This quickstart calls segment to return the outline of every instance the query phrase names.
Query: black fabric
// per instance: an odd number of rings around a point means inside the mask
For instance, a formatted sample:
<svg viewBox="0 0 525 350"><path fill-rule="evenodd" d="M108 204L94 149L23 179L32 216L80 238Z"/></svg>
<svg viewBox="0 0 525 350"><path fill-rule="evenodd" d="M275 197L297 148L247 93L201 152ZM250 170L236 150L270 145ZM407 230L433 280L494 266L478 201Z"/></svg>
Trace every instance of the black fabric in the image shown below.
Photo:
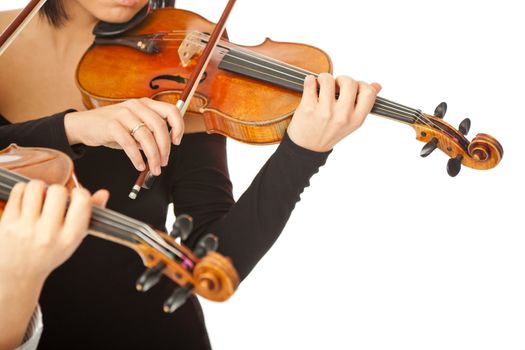
<svg viewBox="0 0 525 350"><path fill-rule="evenodd" d="M173 201L176 214L185 213L194 217L195 229L186 243L192 247L201 235L212 232L219 236L219 251L232 259L241 277L245 278L278 237L304 188L308 186L310 177L325 163L329 153L313 152L295 145L286 134L276 151L262 168L248 189L235 204L228 174L225 137L201 133L185 135L180 146L172 146L169 164L150 190L143 190L134 202L126 197L138 174L122 151L101 147L80 147L81 153L68 145L64 130L62 114L22 124L9 124L5 119L0 121L0 147L5 147L13 141L21 145L54 147L75 157L76 173L81 183L91 191L103 188L109 189L112 194L107 207L148 223L157 228L164 229L168 204ZM144 269L136 253L127 248L89 235L71 258L48 278L40 300L44 315L44 330L39 349L210 349L200 305L195 297L173 314L167 315L162 312L162 304L174 289L174 284L166 278L145 294L137 292L134 287L135 281Z"/></svg>

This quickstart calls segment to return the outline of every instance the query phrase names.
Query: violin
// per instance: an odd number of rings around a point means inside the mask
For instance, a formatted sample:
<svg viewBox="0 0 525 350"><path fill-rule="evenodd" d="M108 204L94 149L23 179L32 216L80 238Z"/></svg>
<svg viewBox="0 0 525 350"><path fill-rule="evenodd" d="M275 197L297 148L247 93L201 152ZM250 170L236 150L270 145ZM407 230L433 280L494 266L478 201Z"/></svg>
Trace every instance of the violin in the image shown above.
<svg viewBox="0 0 525 350"><path fill-rule="evenodd" d="M150 6L145 8L126 24L99 23L94 30L95 38L94 42L81 59L77 68L76 79L86 108L94 108L124 101L133 98L147 97L166 102L177 104L210 38L215 24L197 14L184 10L160 6L166 3L173 5L173 1L150 1ZM208 133L219 133L245 143L258 144L270 144L280 141L300 101L305 77L333 70L331 58L321 49L306 44L279 42L268 39L256 46L244 46L233 44L223 37L218 43L204 73L198 81L195 94L189 103L188 112L203 116ZM462 165L475 169L492 169L502 160L503 148L495 138L487 134L480 133L470 141L465 137L469 131L471 123L470 119L464 119L457 129L443 120L447 107L446 103L441 103L432 115L378 96L371 113L414 127L418 141L426 142L420 154L424 158L438 148L450 157L447 166L449 176L456 176L460 171Z"/></svg>
<svg viewBox="0 0 525 350"><path fill-rule="evenodd" d="M216 252L218 241L216 236L209 234L200 239L194 251L176 242L176 238L180 237L184 240L190 234L192 227L191 216L179 215L170 234L156 230L144 223L109 209L93 207L92 215L89 226L89 233L100 238L114 242L135 250L141 258L144 265L148 268L138 279L136 283L137 290L145 292L155 285L163 275L169 278L179 286L164 303L163 310L170 313L183 304L193 292L211 301L225 301L234 293L240 282L237 272L229 259ZM74 173L72 160L60 151L38 148L24 148L12 145L0 152L0 216L2 213L11 190L17 182L27 182L31 179L40 179L49 185L54 184L64 185L70 189L79 185Z"/></svg>

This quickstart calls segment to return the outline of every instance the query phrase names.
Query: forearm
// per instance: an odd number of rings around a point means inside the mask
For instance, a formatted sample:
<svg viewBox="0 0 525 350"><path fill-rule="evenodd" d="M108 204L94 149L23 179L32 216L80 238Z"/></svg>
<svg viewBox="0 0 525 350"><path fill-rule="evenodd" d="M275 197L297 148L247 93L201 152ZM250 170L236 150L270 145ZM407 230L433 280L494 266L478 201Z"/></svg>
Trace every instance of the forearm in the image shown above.
<svg viewBox="0 0 525 350"><path fill-rule="evenodd" d="M277 150L262 168L250 186L234 205L219 220L198 229L197 236L210 232L217 234L219 238L219 251L232 259L241 277L245 278L261 258L271 247L280 235L304 189L309 186L309 180L325 162L330 152L313 152L296 145L286 136L282 143ZM190 244L195 244L196 237L192 237Z"/></svg>
<svg viewBox="0 0 525 350"><path fill-rule="evenodd" d="M72 147L75 143L70 141L66 132L64 122L64 116L69 110L55 115L25 122L5 125L0 127L0 148L4 148L13 143L26 147L45 147L59 150L65 153L69 156L74 159L81 157L83 152L82 147L78 146Z"/></svg>
<svg viewBox="0 0 525 350"><path fill-rule="evenodd" d="M0 279L0 309L2 313L0 317L0 350L11 350L20 346L22 342L33 313L37 307L38 299L43 283L35 280L29 281L16 281Z"/></svg>

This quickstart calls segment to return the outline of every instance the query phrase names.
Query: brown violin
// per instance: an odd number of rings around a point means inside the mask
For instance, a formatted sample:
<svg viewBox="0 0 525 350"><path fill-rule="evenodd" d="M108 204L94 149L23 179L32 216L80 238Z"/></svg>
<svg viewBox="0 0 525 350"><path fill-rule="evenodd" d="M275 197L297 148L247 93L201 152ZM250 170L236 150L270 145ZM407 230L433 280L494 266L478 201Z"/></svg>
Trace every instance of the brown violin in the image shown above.
<svg viewBox="0 0 525 350"><path fill-rule="evenodd" d="M169 234L155 230L146 224L112 210L94 207L89 227L89 234L129 247L138 253L147 269L138 279L136 285L137 290L145 292L158 282L163 274L180 286L166 301L163 308L165 312L172 312L186 301L193 292L212 301L225 301L234 293L239 284L239 277L230 260L216 252L218 242L216 236L209 234L201 238L194 252L174 240L178 237L185 239L191 231L192 225L191 217L185 215L178 215L173 232ZM50 184L59 184L72 188L79 185L74 174L72 161L64 154L55 150L36 148L22 148L14 145L0 151L0 216L13 186L19 182L27 182L31 179L38 179Z"/></svg>
<svg viewBox="0 0 525 350"><path fill-rule="evenodd" d="M258 144L277 143L282 137L301 98L304 78L308 75L316 75L322 72L332 72L332 64L329 56L320 49L305 44L276 42L268 39L260 45L251 47L236 45L223 38L218 44L189 106L188 112L203 115L208 133L219 133L243 142ZM96 39L79 63L76 78L86 106L92 108L119 102L132 98L147 97L176 104L209 39L209 34L215 25L199 15L188 11L171 8L155 8L158 2L151 1L149 8L143 10L130 22L120 25L102 23L95 28ZM424 158L437 148L450 156L447 169L450 176L457 176L462 164L475 169L491 169L499 163L503 155L503 148L496 139L486 134L479 134L470 141L465 137L470 128L470 119L463 120L457 130L443 120L446 110L446 103L441 103L431 115L378 96L371 113L414 127L418 140L426 143L420 154Z"/></svg>

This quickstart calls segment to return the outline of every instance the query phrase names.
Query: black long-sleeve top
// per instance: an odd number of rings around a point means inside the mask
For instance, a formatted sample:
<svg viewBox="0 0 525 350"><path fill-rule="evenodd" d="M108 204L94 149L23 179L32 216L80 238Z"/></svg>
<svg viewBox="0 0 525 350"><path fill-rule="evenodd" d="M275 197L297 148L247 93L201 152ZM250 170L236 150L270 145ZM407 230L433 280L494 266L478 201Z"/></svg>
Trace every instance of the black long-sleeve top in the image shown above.
<svg viewBox="0 0 525 350"><path fill-rule="evenodd" d="M135 201L127 196L138 174L124 152L103 147L69 146L64 128L64 112L53 116L18 124L11 124L0 116L0 148L16 143L21 146L49 147L63 151L74 159L76 174L83 186L92 191L102 188L110 190L109 208L143 221L157 228L164 229L169 204L173 202L176 215L182 213L192 215L195 229L186 243L190 248L202 235L211 232L219 236L219 252L231 258L242 279L246 277L279 236L303 190L309 185L309 179L325 162L329 153L312 152L293 143L286 134L277 149L260 171L244 194L235 203L228 174L225 136L200 133L185 135L180 146L172 146L169 163L150 190L143 190ZM162 304L174 289L174 284L166 278L146 293L138 293L134 287L136 279L145 270L136 253L128 248L94 237L88 236L70 259L51 274L46 282L40 301L44 315L44 330L39 349L210 349L209 343L200 306L195 296L173 314L163 314Z"/></svg>

